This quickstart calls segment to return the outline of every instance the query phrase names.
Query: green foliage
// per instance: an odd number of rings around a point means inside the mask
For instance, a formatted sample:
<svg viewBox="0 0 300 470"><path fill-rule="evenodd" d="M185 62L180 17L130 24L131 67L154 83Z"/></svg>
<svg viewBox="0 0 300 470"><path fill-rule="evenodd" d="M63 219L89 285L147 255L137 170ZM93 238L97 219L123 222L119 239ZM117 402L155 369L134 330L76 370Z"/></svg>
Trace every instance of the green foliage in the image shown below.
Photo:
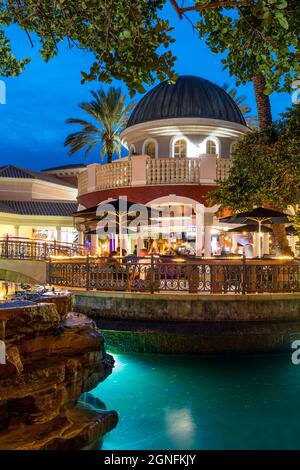
<svg viewBox="0 0 300 470"><path fill-rule="evenodd" d="M136 92L144 93L143 84L152 84L157 77L161 81L166 78L173 80L177 77L173 70L175 58L169 48L174 39L170 36L171 30L168 20L162 18L161 11L167 0L0 0L0 75L7 76L20 75L29 59L16 60L11 49L6 27L16 23L26 32L29 39L24 35L24 41L39 42L41 55L47 62L58 53L60 43L66 39L71 47L77 47L90 53L94 59L90 69L82 72L82 82L96 80L108 83L114 78L125 82L132 94ZM300 74L299 45L300 11L297 0L222 0L220 8L215 0L194 0L189 8L175 8L181 14L198 8L200 17L197 26L201 37L205 38L212 51L216 53L228 52L227 57L223 59L224 65L237 79L237 85L252 80L254 75L266 76L266 93L270 93L274 90L288 89L295 74Z"/></svg>
<svg viewBox="0 0 300 470"><path fill-rule="evenodd" d="M290 90L291 81L300 73L299 46L300 12L298 0L262 0L258 1L246 0L236 0L234 10L232 6L233 2L228 2L228 7L201 9L200 16L197 26L201 37L205 39L212 51L216 53L228 52L227 56L222 60L224 67L229 69L230 74L237 78L237 86L251 80L258 75L264 76L266 80L265 94L269 94L273 91ZM199 6L205 4L204 0L196 0L195 3ZM207 2L208 6L211 1Z"/></svg>
<svg viewBox="0 0 300 470"><path fill-rule="evenodd" d="M175 75L172 70L175 59L167 48L173 39L170 35L171 29L168 22L158 16L166 0L55 0L0 0L0 75L5 77L19 75L30 59L16 60L11 50L10 43L7 35L9 31L6 27L16 23L26 32L30 41L38 39L40 46L40 54L47 62L58 54L59 44L66 39L71 47L77 47L91 53L95 59L89 71L82 71L82 82L95 80L110 83L112 78L123 80L132 92L144 92L143 83L151 84L156 77L160 80L167 78L174 79ZM24 34L24 41L28 40Z"/></svg>
<svg viewBox="0 0 300 470"><path fill-rule="evenodd" d="M5 36L4 32L0 28L0 69L1 75L6 76L4 77L11 76L18 76L22 72L23 72L26 65L29 61L29 59L19 60L16 59L12 51L11 46L9 40Z"/></svg>
<svg viewBox="0 0 300 470"><path fill-rule="evenodd" d="M283 116L282 120L274 124L272 128L262 131L254 131L249 133L236 144L233 153L233 166L228 179L219 183L219 189L209 194L210 205L219 204L236 212L250 209L254 206L260 206L267 204L280 209L285 209L290 205L296 207L300 202L300 106L292 106Z"/></svg>
<svg viewBox="0 0 300 470"><path fill-rule="evenodd" d="M126 98L122 93L120 88L110 87L107 93L102 89L96 92L91 92L93 99L92 101L82 103L78 106L92 118L92 122L81 119L73 118L68 119L66 122L70 124L80 125L83 129L69 135L66 139L64 145L70 147L69 154L72 155L81 149L85 149L85 155L88 156L91 151L97 146L101 146L101 154L102 160L107 154L107 161L110 163L115 152L120 158L121 154L121 147L120 132L126 124L134 103L127 106L125 102Z"/></svg>
<svg viewBox="0 0 300 470"><path fill-rule="evenodd" d="M299 239L300 237L300 210L297 210L294 215L290 217L290 220L296 230L298 234Z"/></svg>

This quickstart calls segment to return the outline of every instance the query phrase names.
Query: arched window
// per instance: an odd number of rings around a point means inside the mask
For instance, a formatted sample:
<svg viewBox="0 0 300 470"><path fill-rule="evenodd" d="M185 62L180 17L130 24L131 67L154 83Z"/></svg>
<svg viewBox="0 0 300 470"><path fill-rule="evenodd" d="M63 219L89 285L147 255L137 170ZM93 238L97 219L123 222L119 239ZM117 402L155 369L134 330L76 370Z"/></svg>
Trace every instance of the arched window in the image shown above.
<svg viewBox="0 0 300 470"><path fill-rule="evenodd" d="M217 154L217 147L216 143L212 140L207 140L206 143L206 153L210 155L214 155Z"/></svg>
<svg viewBox="0 0 300 470"><path fill-rule="evenodd" d="M156 147L154 142L150 142L146 145L146 149L145 151L146 155L147 155L151 158L155 158L156 156Z"/></svg>
<svg viewBox="0 0 300 470"><path fill-rule="evenodd" d="M187 144L185 140L183 139L178 139L180 140L176 140L173 144L173 154L174 158L185 158L187 155Z"/></svg>
<svg viewBox="0 0 300 470"><path fill-rule="evenodd" d="M142 148L143 154L143 155L147 155L151 158L156 158L158 153L158 145L156 140L152 139L147 139L143 144L143 150Z"/></svg>

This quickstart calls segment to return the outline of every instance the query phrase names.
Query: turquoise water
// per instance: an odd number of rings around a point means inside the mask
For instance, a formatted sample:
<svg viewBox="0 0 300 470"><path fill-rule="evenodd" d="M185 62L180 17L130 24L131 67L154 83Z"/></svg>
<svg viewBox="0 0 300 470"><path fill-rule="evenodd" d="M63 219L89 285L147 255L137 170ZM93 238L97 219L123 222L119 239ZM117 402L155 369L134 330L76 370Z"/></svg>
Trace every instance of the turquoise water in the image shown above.
<svg viewBox="0 0 300 470"><path fill-rule="evenodd" d="M226 358L210 358L121 354L115 355L116 365L112 374L91 393L103 401L108 409L117 409L120 420L118 426L104 438L103 449L143 449L147 450L200 449L300 449L300 366L293 366L289 355L244 357L238 359Z"/></svg>

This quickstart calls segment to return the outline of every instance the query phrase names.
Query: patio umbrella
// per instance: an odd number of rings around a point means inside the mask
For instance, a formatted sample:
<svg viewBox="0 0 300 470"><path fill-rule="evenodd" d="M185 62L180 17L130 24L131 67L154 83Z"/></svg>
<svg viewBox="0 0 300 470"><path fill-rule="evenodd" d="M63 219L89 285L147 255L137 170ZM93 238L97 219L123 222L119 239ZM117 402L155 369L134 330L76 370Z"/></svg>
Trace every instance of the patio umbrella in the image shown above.
<svg viewBox="0 0 300 470"><path fill-rule="evenodd" d="M137 206L141 206L141 209L146 208L149 215L159 214L159 211L149 206L135 202L120 198L116 199L104 201L95 206L75 212L72 216L79 217L84 216L93 217L97 217L97 211L101 210L101 206L105 207L108 203L112 207L112 211L117 214L130 214L134 215L138 210Z"/></svg>
<svg viewBox="0 0 300 470"><path fill-rule="evenodd" d="M235 233L252 232L259 232L259 225L257 224L248 224L246 225L242 225L226 231L226 233L232 233L237 232ZM261 225L261 232L266 233L273 233L272 228L268 227L264 225Z"/></svg>
<svg viewBox="0 0 300 470"><path fill-rule="evenodd" d="M90 228L86 230L85 229L85 234L89 235L90 234L98 234L97 229L98 228ZM138 231L129 227L127 229L127 233L130 234L137 234ZM119 235L120 233L120 225L117 221L116 226L116 235Z"/></svg>
<svg viewBox="0 0 300 470"><path fill-rule="evenodd" d="M146 209L147 215L146 219L139 222L147 224L150 218L154 214L160 214L157 210L149 206L135 202L130 201L126 199L119 198L101 202L99 205L76 212L73 215L77 217L87 217L90 222L101 221L107 214L111 213L116 216L116 233L119 237L122 232L123 217L126 216L128 220L133 220L140 215L139 212L143 213L143 210ZM85 233L92 234L97 234L97 229L90 229ZM135 229L127 229L128 233L136 233ZM98 215L100 211L104 212L104 215Z"/></svg>
<svg viewBox="0 0 300 470"><path fill-rule="evenodd" d="M235 216L220 218L219 221L229 224L245 224L250 223L254 221L258 224L259 242L259 258L261 258L261 231L262 224L285 224L289 223L288 214L270 209L261 207L259 207L250 211L239 213Z"/></svg>

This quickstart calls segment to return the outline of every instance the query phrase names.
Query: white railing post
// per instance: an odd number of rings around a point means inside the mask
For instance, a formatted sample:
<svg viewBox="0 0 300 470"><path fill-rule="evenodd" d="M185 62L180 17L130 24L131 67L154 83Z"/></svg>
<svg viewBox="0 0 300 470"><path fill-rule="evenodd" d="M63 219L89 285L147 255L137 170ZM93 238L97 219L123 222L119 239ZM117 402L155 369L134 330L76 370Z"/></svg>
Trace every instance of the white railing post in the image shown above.
<svg viewBox="0 0 300 470"><path fill-rule="evenodd" d="M99 164L91 164L87 166L88 177L87 186L88 193L89 192L93 192L96 188L96 169L98 165Z"/></svg>
<svg viewBox="0 0 300 470"><path fill-rule="evenodd" d="M149 168L151 164L152 163L147 155L136 155L131 157L131 182L132 186L138 186L145 185L148 183L147 178L147 163L149 159Z"/></svg>
<svg viewBox="0 0 300 470"><path fill-rule="evenodd" d="M80 195L84 194L88 192L88 170L85 170L78 174L78 194Z"/></svg>
<svg viewBox="0 0 300 470"><path fill-rule="evenodd" d="M214 182L217 178L217 156L215 155L203 155L201 157L200 178L201 182L209 182L207 183Z"/></svg>

